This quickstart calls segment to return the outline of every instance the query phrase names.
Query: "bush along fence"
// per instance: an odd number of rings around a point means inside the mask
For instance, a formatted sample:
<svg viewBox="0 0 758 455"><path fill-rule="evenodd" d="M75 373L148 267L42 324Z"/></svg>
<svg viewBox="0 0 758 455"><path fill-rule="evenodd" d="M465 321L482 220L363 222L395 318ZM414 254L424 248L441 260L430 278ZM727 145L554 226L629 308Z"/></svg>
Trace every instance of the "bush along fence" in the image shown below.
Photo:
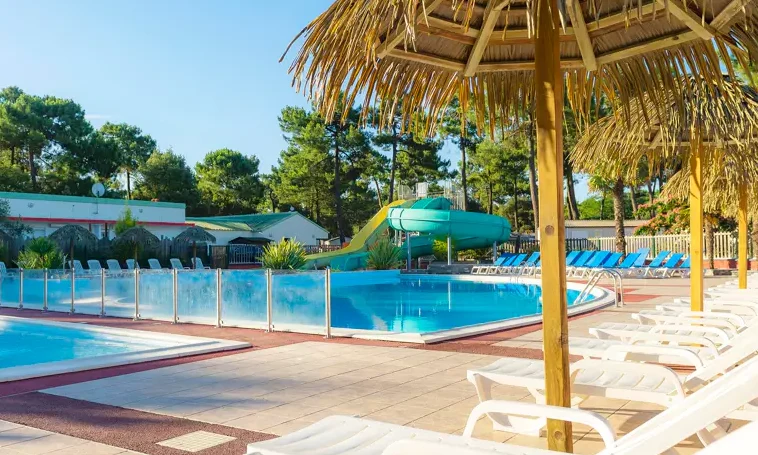
<svg viewBox="0 0 758 455"><path fill-rule="evenodd" d="M656 235L626 236L627 252L633 252L643 248L650 249L648 259L653 259L660 251L667 251L689 255L690 239L689 234L677 234L675 235ZM736 233L728 232L720 232L714 234L713 259L733 259L737 257L738 242ZM599 238L566 239L566 251L583 250L598 250L615 251L616 237L597 237ZM539 250L540 245L538 240L532 239L520 239L506 242L499 246L499 251L510 253L528 253ZM750 257L755 257L755 252L751 241L748 253ZM710 253L706 251L704 256L711 257ZM707 244L705 237L703 245Z"/></svg>

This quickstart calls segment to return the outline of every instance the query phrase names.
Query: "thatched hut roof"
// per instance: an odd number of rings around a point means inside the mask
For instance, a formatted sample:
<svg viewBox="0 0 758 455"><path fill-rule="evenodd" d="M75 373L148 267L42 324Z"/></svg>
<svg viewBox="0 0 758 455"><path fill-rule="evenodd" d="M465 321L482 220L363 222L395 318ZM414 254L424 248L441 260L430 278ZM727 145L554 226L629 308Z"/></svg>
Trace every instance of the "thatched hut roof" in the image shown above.
<svg viewBox="0 0 758 455"><path fill-rule="evenodd" d="M197 226L192 226L176 236L174 240L177 241L187 243L212 243L216 241L216 238L205 230Z"/></svg>
<svg viewBox="0 0 758 455"><path fill-rule="evenodd" d="M717 88L712 90L706 87L707 83L700 78L686 77L679 80L678 84L686 90L686 95L679 97L672 93L664 98L654 101L651 96L644 96L644 103L633 99L624 111L601 119L588 128L571 153L571 160L579 170L603 171L608 174L621 175L636 173L636 164L644 159L651 168L677 163L688 166L686 157L690 156L690 142L693 125L700 130L705 150L703 167L707 174L721 174L729 176L731 185L743 181L752 185L758 177L758 93L742 82L726 77L722 78Z"/></svg>
<svg viewBox="0 0 758 455"><path fill-rule="evenodd" d="M374 107L380 105L379 127L391 117L398 102L402 103L405 129L420 118L430 134L444 109L455 95L477 108L477 123L494 125L498 119L511 119L530 107L533 96L535 45L534 35L538 1L512 0L338 0L301 31L302 46L290 68L296 86L313 99L317 108L329 118L340 109L342 91L348 105L362 98L365 119ZM592 97L602 93L624 105L648 92L655 103L671 91L680 98L686 89L678 84L675 75L694 73L711 82L721 78L722 65L731 73L730 52L743 62L758 58L758 36L754 31L758 21L758 0L714 0L706 2L623 0L555 0L562 20L560 52L567 83L567 93L576 111L589 112Z"/></svg>
<svg viewBox="0 0 758 455"><path fill-rule="evenodd" d="M147 250L155 248L160 244L159 238L142 226L136 226L125 231L114 239L114 243L119 244L127 242L130 243L139 244L143 249Z"/></svg>
<svg viewBox="0 0 758 455"><path fill-rule="evenodd" d="M65 225L52 233L49 237L59 245L61 249L66 250L73 244L74 247L91 249L96 247L97 243L97 237L88 230L81 226L77 225Z"/></svg>

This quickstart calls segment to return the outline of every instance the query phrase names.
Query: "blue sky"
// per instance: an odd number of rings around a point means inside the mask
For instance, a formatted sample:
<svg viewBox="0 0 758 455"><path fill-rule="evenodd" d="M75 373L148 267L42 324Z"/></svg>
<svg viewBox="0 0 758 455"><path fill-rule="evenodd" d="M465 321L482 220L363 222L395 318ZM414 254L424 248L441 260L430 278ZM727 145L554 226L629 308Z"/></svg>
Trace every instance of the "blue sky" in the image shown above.
<svg viewBox="0 0 758 455"><path fill-rule="evenodd" d="M284 144L277 122L278 112L286 105L307 105L306 100L291 87L287 61L279 63L279 58L292 38L312 19L329 6L331 0L296 0L272 2L260 0L183 1L177 0L131 0L124 2L85 0L40 0L30 1L0 0L0 87L16 85L28 93L71 98L81 104L96 127L107 121L137 125L157 140L161 148L171 147L193 165L209 151L225 147L258 156L264 173L275 163ZM445 147L444 156L455 164L459 158L451 147ZM585 194L584 185L580 185L580 198Z"/></svg>

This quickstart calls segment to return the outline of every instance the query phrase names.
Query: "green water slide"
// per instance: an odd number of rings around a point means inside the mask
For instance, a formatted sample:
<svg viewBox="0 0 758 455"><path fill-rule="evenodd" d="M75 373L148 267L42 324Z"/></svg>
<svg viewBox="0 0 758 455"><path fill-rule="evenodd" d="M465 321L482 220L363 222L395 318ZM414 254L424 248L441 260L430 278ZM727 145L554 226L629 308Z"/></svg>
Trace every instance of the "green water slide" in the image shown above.
<svg viewBox="0 0 758 455"><path fill-rule="evenodd" d="M389 228L406 232L417 232L423 235L411 237L411 253L414 258L431 254L434 239L451 236L457 249L485 248L492 246L493 242L504 242L510 237L511 227L507 220L498 216L452 210L450 201L444 198L428 198L415 201L396 201L381 209L353 238L348 246L338 251L308 255L305 268L318 268L331 267L338 270L346 271L364 267L368 248Z"/></svg>

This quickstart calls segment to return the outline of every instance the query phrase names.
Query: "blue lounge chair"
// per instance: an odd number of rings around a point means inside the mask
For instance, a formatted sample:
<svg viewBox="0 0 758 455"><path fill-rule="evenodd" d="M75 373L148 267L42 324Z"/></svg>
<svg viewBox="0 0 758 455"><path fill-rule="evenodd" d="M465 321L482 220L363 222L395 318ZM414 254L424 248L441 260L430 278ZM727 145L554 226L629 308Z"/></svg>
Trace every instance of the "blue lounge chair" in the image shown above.
<svg viewBox="0 0 758 455"><path fill-rule="evenodd" d="M583 267L590 259L593 255L595 251L583 251L570 266L567 267L567 272L571 271L576 267Z"/></svg>
<svg viewBox="0 0 758 455"><path fill-rule="evenodd" d="M566 265L567 267L572 265L574 261L578 258L581 252L582 251L576 250L568 253L566 259Z"/></svg>
<svg viewBox="0 0 758 455"><path fill-rule="evenodd" d="M572 276L577 278L581 278L587 275L592 270L601 266L602 262L611 254L609 251L598 251L588 260L584 266L580 267L574 267L572 270Z"/></svg>
<svg viewBox="0 0 758 455"><path fill-rule="evenodd" d="M679 263L684 255L683 253L675 253L660 267L653 270L651 275L654 277L663 278L670 277L673 272L677 267Z"/></svg>
<svg viewBox="0 0 758 455"><path fill-rule="evenodd" d="M519 254L512 259L512 261L506 263L500 266L494 268L490 268L487 273L490 274L496 274L503 273L522 264L529 254L523 253Z"/></svg>
<svg viewBox="0 0 758 455"><path fill-rule="evenodd" d="M671 272L671 276L677 275L683 277L688 277L690 274L690 257L687 257L682 263Z"/></svg>
<svg viewBox="0 0 758 455"><path fill-rule="evenodd" d="M650 252L650 248L641 248L636 251L639 255L638 259L637 260L633 265L633 267L642 267L644 266L648 256Z"/></svg>
<svg viewBox="0 0 758 455"><path fill-rule="evenodd" d="M529 267L533 267L535 263L536 263L540 256L540 252L533 252L524 262L518 265L514 265L506 267L501 267L498 273L514 273L519 272L523 269Z"/></svg>
<svg viewBox="0 0 758 455"><path fill-rule="evenodd" d="M486 274L489 267L496 266L500 266L510 259L515 256L509 253L508 253L504 253L498 257L492 264L481 265L477 265L473 266L471 270L471 274Z"/></svg>
<svg viewBox="0 0 758 455"><path fill-rule="evenodd" d="M645 267L641 267L636 269L639 273L643 277L647 276L652 273L652 270L658 269L663 265L664 261L671 253L669 250L659 252L657 256Z"/></svg>
<svg viewBox="0 0 758 455"><path fill-rule="evenodd" d="M632 253L627 255L625 259L616 267L614 269L623 275L621 276L627 276L632 273L636 273L636 269L633 268L633 264L639 259L640 253Z"/></svg>
<svg viewBox="0 0 758 455"><path fill-rule="evenodd" d="M617 266L623 254L618 252L612 254L604 261L600 267L601 268L613 268Z"/></svg>

